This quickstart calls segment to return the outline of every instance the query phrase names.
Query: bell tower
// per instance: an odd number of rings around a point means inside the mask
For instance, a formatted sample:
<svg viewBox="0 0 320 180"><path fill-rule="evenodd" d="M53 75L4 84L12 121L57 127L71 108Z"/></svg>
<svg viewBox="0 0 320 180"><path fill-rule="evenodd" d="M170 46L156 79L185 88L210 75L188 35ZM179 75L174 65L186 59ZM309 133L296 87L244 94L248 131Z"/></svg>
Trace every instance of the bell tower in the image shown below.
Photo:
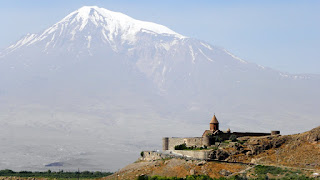
<svg viewBox="0 0 320 180"><path fill-rule="evenodd" d="M219 123L215 115L214 115L211 121L210 122L210 130L213 131L219 130Z"/></svg>

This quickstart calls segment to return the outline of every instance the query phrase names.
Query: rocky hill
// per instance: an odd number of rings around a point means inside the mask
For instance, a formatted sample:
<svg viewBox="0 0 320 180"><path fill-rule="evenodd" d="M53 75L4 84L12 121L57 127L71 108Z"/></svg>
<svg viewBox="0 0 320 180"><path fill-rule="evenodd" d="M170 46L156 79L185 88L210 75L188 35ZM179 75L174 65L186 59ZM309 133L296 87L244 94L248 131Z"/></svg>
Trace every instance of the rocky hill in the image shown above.
<svg viewBox="0 0 320 180"><path fill-rule="evenodd" d="M135 179L139 176L143 175L154 176L156 175L168 177L184 177L187 175L203 174L218 178L218 177L227 176L238 172L243 171L248 168L250 168L250 166L243 164L224 163L216 162L209 162L197 160L188 160L176 158L168 159L153 161L142 161L136 162L127 166L114 174L110 176L106 177L106 179Z"/></svg>
<svg viewBox="0 0 320 180"><path fill-rule="evenodd" d="M211 155L212 161L193 160L184 158L165 158L158 160L152 160L148 161L141 159L134 163L127 166L106 179L134 179L142 175L154 176L155 175L170 177L185 177L188 175L207 175L214 178L243 174L247 177L257 177L265 166L265 176L274 178L275 176L280 177L287 176L291 173L295 175L314 176L319 175L320 169L320 126L307 132L299 134L281 136L247 137L238 138L238 142L230 142L216 150L212 150ZM275 171L280 174L271 173Z"/></svg>
<svg viewBox="0 0 320 180"><path fill-rule="evenodd" d="M305 168L320 169L320 126L307 132L300 134L291 135L275 137L255 138L249 139L247 144L253 151L253 155L249 158L252 163L289 166L294 167Z"/></svg>

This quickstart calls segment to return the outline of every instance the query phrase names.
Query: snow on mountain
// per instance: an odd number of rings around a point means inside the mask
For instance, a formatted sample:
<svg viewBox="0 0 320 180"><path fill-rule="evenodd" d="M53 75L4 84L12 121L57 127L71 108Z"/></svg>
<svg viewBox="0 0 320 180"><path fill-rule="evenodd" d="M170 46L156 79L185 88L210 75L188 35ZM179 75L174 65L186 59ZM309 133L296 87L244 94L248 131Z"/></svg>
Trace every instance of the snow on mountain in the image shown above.
<svg viewBox="0 0 320 180"><path fill-rule="evenodd" d="M44 31L43 33L37 34L29 34L15 44L9 47L6 51L10 53L23 46L28 46L45 41L45 52L49 47L54 48L62 37L64 41L74 41L79 34L80 38L86 38L87 42L87 48L90 48L91 40L92 36L90 34L93 30L98 31L99 37L95 34L100 41L109 45L115 48L116 44L135 44L137 33L141 32L172 37L179 39L187 38L175 32L164 26L150 22L136 20L122 13L110 11L106 9L95 6L84 6L68 15L60 21Z"/></svg>
<svg viewBox="0 0 320 180"><path fill-rule="evenodd" d="M0 143L6 145L6 152L1 155L0 169L15 168L22 170L33 169L45 169L44 165L61 161L65 168L73 169L76 165L89 170L98 170L102 167L116 169L136 159L134 155L144 149L161 149L161 136L199 136L207 126L214 111L220 118L221 128L242 131L267 131L278 128L283 133L301 132L318 125L315 119L320 116L318 109L320 100L319 94L319 75L294 75L278 71L243 60L226 50L203 41L183 36L164 26L149 22L140 21L118 12L114 12L94 6L85 6L71 13L49 28L37 34L29 34L6 49L0 55L0 123L0 136L5 138L0 139Z"/></svg>
<svg viewBox="0 0 320 180"><path fill-rule="evenodd" d="M192 65L204 61L214 62L221 61L220 55L229 56L230 63L236 64L246 62L236 57L229 52L220 48L214 47L205 42L183 36L162 25L144 21L136 20L124 14L93 6L85 6L71 13L60 21L49 28L38 34L29 34L20 40L15 44L10 46L2 53L2 57L19 56L27 57L29 52L33 58L35 55L42 56L46 54L57 55L65 54L69 56L79 57L88 55L91 56L107 52L110 54L123 55L132 62L137 69L151 79L162 89L166 82L166 75L173 71L173 66L179 66L180 63L186 64L190 63L188 71L185 71L186 74L192 73Z"/></svg>

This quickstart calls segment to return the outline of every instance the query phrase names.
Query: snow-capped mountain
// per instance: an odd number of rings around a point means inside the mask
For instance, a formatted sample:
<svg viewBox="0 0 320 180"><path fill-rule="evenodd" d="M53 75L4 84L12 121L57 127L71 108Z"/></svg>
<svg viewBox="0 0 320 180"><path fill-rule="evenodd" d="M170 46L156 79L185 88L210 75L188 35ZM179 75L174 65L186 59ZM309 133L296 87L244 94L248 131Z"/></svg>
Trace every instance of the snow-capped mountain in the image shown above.
<svg viewBox="0 0 320 180"><path fill-rule="evenodd" d="M25 46L38 45L42 47L42 51L47 52L53 49L58 49L65 48L68 50L80 51L74 47L77 43L88 49L92 49L91 44L96 44L101 43L102 45L109 46L115 51L121 49L123 44L134 45L137 41L137 33L144 33L167 36L176 39L183 39L185 37L175 32L164 26L153 23L136 20L124 14L118 12L114 12L94 6L85 6L74 12L73 12L40 34L29 34L7 49L7 54ZM74 42L71 44L64 44L67 42Z"/></svg>
<svg viewBox="0 0 320 180"><path fill-rule="evenodd" d="M316 118L320 116L318 109L320 100L318 93L320 89L320 79L318 75L295 75L281 72L245 61L226 50L203 41L183 36L164 26L149 22L140 21L118 12L114 12L94 6L85 6L71 13L57 23L40 33L27 35L0 53L0 128L1 144L6 144L6 151L0 157L0 169L9 168L24 169L41 169L54 161L64 165L58 168L76 169L75 165L91 170L109 169L114 170L136 159L136 155L143 149L160 149L162 136L199 136L206 127L214 111L219 118L222 128L229 128L239 131L268 131L272 129L278 129L285 133L291 133L305 131L319 124Z"/></svg>
<svg viewBox="0 0 320 180"><path fill-rule="evenodd" d="M139 21L121 13L111 11L94 6L85 6L70 14L54 25L39 34L29 34L14 44L10 46L2 53L4 57L17 56L23 56L28 57L28 53L32 52L31 57L35 57L35 52L38 56L47 55L65 55L80 58L84 56L92 56L105 53L123 56L136 66L139 70L151 78L160 86L166 81L165 76L177 66L187 63L191 69L186 69L183 75L188 75L192 73L193 64L204 62L214 64L213 62L224 60L229 61L234 64L247 64L247 62L235 56L223 49L214 47L205 42L183 36L175 32L164 26L149 22Z"/></svg>

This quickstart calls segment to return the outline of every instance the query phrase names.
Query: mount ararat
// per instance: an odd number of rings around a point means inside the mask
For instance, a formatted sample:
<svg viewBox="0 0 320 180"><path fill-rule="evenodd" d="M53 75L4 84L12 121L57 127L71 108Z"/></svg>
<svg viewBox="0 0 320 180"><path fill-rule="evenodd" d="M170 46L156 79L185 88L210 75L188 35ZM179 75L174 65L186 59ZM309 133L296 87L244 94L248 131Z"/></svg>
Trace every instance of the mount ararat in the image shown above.
<svg viewBox="0 0 320 180"><path fill-rule="evenodd" d="M281 72L243 60L224 49L210 44L206 42L181 35L164 26L153 23L136 20L124 14L93 6L85 6L73 12L49 28L37 34L29 34L4 50L0 54L0 131L2 148L0 169L9 168L15 170L69 169L74 170L79 167L88 170L115 170L135 160L142 149L161 149L161 136L200 136L202 131L207 128L210 119L215 111L223 129L230 128L236 131L269 131L275 128L285 134L305 131L319 125L320 89L320 75L297 75ZM55 168L52 163L60 165Z"/></svg>

